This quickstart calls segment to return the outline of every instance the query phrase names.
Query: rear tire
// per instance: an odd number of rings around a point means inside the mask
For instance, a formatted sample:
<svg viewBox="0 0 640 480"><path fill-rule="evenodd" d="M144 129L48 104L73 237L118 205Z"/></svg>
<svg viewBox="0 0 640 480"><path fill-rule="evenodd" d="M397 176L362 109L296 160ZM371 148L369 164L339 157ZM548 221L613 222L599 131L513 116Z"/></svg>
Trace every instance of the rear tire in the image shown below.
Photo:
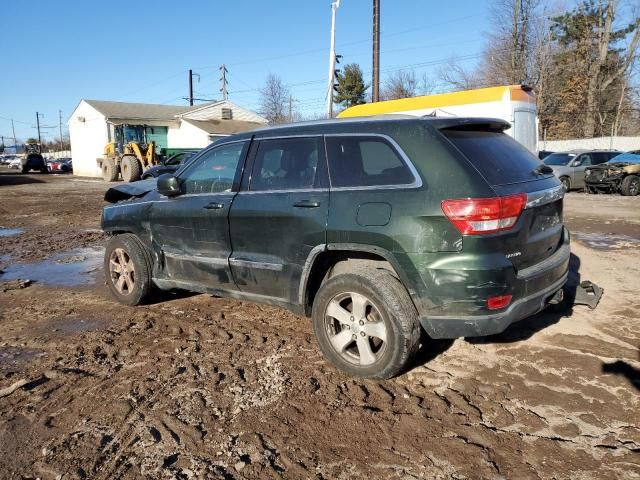
<svg viewBox="0 0 640 480"><path fill-rule="evenodd" d="M122 177L125 182L133 182L139 180L141 176L142 172L142 168L139 161L135 156L129 155L124 155L121 160L121 171Z"/></svg>
<svg viewBox="0 0 640 480"><path fill-rule="evenodd" d="M622 195L627 196L634 196L640 194L640 177L633 175L629 175L624 178L621 184L620 191Z"/></svg>
<svg viewBox="0 0 640 480"><path fill-rule="evenodd" d="M561 177L560 180L564 189L565 189L565 192L569 192L571 188L571 182L569 178L567 177Z"/></svg>
<svg viewBox="0 0 640 480"><path fill-rule="evenodd" d="M108 182L114 182L118 180L118 170L115 161L116 160L112 158L108 158L102 161L102 167L103 179Z"/></svg>
<svg viewBox="0 0 640 480"><path fill-rule="evenodd" d="M421 332L416 309L404 286L387 270L364 267L333 276L323 282L314 300L312 314L314 332L321 351L332 364L352 376L382 379L390 378L402 372L410 365L419 347Z"/></svg>
<svg viewBox="0 0 640 480"><path fill-rule="evenodd" d="M123 234L112 237L108 242L105 250L104 267L106 281L111 293L119 303L132 306L141 304L148 298L153 289L152 276L152 261L149 253L138 237L132 234Z"/></svg>
<svg viewBox="0 0 640 480"><path fill-rule="evenodd" d="M27 174L29 172L29 168L25 167L21 167L21 173L23 174Z"/></svg>

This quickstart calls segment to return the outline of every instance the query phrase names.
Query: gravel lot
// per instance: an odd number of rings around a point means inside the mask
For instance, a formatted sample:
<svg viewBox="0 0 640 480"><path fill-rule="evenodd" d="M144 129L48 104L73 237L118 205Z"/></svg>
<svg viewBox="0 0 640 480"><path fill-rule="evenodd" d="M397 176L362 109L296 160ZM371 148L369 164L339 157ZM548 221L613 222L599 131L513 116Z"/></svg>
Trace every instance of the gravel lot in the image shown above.
<svg viewBox="0 0 640 480"><path fill-rule="evenodd" d="M577 306L563 313L544 312L491 338L425 342L417 366L401 377L383 382L356 380L341 374L324 361L313 339L310 322L281 309L203 295L165 294L150 305L134 308L120 306L111 299L104 284L100 264L104 238L98 226L106 183L69 176L20 175L1 169L0 178L0 286L0 478L83 479L246 478L337 479L496 478L547 479L640 478L640 328L640 198L570 193L565 201L565 220L573 234L573 273L606 289L598 309ZM40 280L21 289L18 278Z"/></svg>

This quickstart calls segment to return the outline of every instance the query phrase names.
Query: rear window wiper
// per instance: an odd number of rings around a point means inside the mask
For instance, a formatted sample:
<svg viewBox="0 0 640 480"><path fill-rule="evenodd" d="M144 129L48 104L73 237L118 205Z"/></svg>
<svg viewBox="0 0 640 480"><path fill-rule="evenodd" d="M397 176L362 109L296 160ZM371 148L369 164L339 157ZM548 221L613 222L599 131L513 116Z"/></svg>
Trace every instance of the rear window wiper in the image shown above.
<svg viewBox="0 0 640 480"><path fill-rule="evenodd" d="M535 175L549 174L553 173L553 169L547 165L543 164L539 166L532 170L532 173Z"/></svg>

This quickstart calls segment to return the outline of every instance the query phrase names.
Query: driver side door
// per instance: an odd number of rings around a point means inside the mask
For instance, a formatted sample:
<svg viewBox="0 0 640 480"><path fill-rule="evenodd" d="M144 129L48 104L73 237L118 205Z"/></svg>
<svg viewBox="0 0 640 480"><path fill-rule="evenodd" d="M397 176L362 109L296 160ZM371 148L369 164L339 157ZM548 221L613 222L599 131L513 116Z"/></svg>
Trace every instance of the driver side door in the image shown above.
<svg viewBox="0 0 640 480"><path fill-rule="evenodd" d="M231 290L235 289L228 261L231 251L228 223L228 215L231 204L236 194L249 142L245 140L216 146L204 152L179 174L181 194L174 197L169 197L152 205L150 228L154 250L159 253L162 260L154 273L154 277L172 282L176 287L197 290L207 290L212 289Z"/></svg>

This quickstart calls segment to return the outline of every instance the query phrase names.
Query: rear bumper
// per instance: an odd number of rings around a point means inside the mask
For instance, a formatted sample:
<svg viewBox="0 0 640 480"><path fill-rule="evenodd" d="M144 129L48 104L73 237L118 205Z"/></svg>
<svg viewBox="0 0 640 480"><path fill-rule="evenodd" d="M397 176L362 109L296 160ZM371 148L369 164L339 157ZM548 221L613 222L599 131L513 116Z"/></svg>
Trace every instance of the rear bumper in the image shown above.
<svg viewBox="0 0 640 480"><path fill-rule="evenodd" d="M438 339L483 336L501 333L510 325L537 313L544 309L549 302L564 285L567 281L570 252L568 237L565 242L555 254L539 264L530 267L524 271L519 272L515 280L519 284L517 288L525 294L514 301L506 310L492 314L461 316L421 316L419 320L425 331L433 338Z"/></svg>

